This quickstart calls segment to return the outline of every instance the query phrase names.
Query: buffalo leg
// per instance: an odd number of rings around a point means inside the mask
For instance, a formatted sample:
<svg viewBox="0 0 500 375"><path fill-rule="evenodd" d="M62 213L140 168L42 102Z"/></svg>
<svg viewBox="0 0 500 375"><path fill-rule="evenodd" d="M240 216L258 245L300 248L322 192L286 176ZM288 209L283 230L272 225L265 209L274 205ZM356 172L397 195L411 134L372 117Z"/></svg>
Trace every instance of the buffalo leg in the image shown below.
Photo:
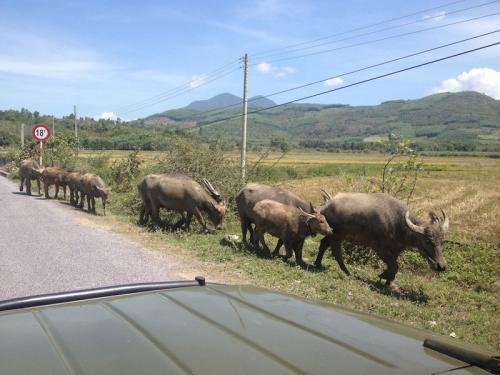
<svg viewBox="0 0 500 375"><path fill-rule="evenodd" d="M47 182L44 181L44 190L45 198L48 199L50 198L49 193L48 195L49 190L49 186Z"/></svg>
<svg viewBox="0 0 500 375"><path fill-rule="evenodd" d="M66 199L66 191L67 187L66 185L62 185L63 189L63 195L65 201Z"/></svg>
<svg viewBox="0 0 500 375"><path fill-rule="evenodd" d="M341 241L337 240L332 240L331 242L332 254L336 260L342 271L348 276L350 276L350 273L344 263L342 253L341 245Z"/></svg>
<svg viewBox="0 0 500 375"><path fill-rule="evenodd" d="M175 230L185 224L186 220L185 216L183 212L180 212L181 216L181 218L173 225L172 229Z"/></svg>
<svg viewBox="0 0 500 375"><path fill-rule="evenodd" d="M20 178L20 184L19 191L23 191L23 186L25 178L22 176Z"/></svg>
<svg viewBox="0 0 500 375"><path fill-rule="evenodd" d="M279 256L279 253L281 246L282 248L283 242L281 239L278 239L278 241L274 250L272 254L273 257L275 257Z"/></svg>
<svg viewBox="0 0 500 375"><path fill-rule="evenodd" d="M85 194L82 192L80 195L80 201L79 208L82 209L84 208L84 202Z"/></svg>
<svg viewBox="0 0 500 375"><path fill-rule="evenodd" d="M151 206L151 216L153 221L155 225L160 226L159 208L159 207L153 204Z"/></svg>
<svg viewBox="0 0 500 375"><path fill-rule="evenodd" d="M293 246L295 254L296 262L300 267L305 268L307 267L307 265L302 258L302 252L304 241L305 240L301 240Z"/></svg>
<svg viewBox="0 0 500 375"><path fill-rule="evenodd" d="M40 179L38 178L35 180L37 181L38 195L42 194L41 193L41 188Z"/></svg>
<svg viewBox="0 0 500 375"><path fill-rule="evenodd" d="M287 261L288 260L292 257L293 253L293 246L291 244L287 243L285 243L285 247L286 253L283 258L283 260Z"/></svg>
<svg viewBox="0 0 500 375"><path fill-rule="evenodd" d="M91 198L89 193L88 195L87 193L87 210L88 212L92 212Z"/></svg>
<svg viewBox="0 0 500 375"><path fill-rule="evenodd" d="M377 252L388 268L378 276L381 279L386 279L385 287L390 290L397 290L397 286L394 283L395 277L398 271L397 257L389 252Z"/></svg>
<svg viewBox="0 0 500 375"><path fill-rule="evenodd" d="M206 232L210 230L208 229L201 213L198 209L199 208L195 208L193 213L195 217L202 226Z"/></svg>
<svg viewBox="0 0 500 375"><path fill-rule="evenodd" d="M95 215L96 213L95 202L95 198L92 194L91 199L92 207L92 211Z"/></svg>
<svg viewBox="0 0 500 375"><path fill-rule="evenodd" d="M190 227L193 215L191 212L188 212L186 217L185 228L186 231L190 231Z"/></svg>
<svg viewBox="0 0 500 375"><path fill-rule="evenodd" d="M243 243L247 243L247 239L248 223L247 219L240 216L240 222L242 233L242 239Z"/></svg>
<svg viewBox="0 0 500 375"><path fill-rule="evenodd" d="M256 240L255 243L257 250L259 241L262 244L264 253L264 256L268 258L271 258L271 254L270 250L267 245L265 241L264 236L265 233L262 231L256 226L254 235Z"/></svg>
<svg viewBox="0 0 500 375"><path fill-rule="evenodd" d="M145 225L147 221L146 211L146 207L144 203L142 203L140 211L139 220L139 224L141 225Z"/></svg>
<svg viewBox="0 0 500 375"><path fill-rule="evenodd" d="M58 199L59 189L59 185L56 181L55 186L55 192L54 199Z"/></svg>
<svg viewBox="0 0 500 375"><path fill-rule="evenodd" d="M247 221L247 228L250 234L250 243L254 243L255 241L255 234L253 226L252 228L252 223L251 221Z"/></svg>
<svg viewBox="0 0 500 375"><path fill-rule="evenodd" d="M322 260L325 252L330 245L330 240L327 235L320 241L320 245L319 247L317 256L315 262L315 266L319 268L321 267Z"/></svg>
<svg viewBox="0 0 500 375"><path fill-rule="evenodd" d="M32 179L28 178L26 180L26 190L28 195L31 195L31 180Z"/></svg>

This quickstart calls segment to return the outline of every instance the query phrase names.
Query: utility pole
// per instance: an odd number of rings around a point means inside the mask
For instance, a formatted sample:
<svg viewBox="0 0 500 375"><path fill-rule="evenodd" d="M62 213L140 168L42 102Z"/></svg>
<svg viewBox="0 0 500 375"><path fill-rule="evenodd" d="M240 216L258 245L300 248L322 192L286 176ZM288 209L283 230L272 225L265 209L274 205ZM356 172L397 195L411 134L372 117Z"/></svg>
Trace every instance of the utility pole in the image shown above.
<svg viewBox="0 0 500 375"><path fill-rule="evenodd" d="M21 147L24 148L24 137L25 139L24 133L25 125L23 122L21 125Z"/></svg>
<svg viewBox="0 0 500 375"><path fill-rule="evenodd" d="M241 146L241 152L240 167L241 179L243 183L245 182L246 162L246 153L247 131L247 125L248 109L247 94L248 72L248 55L246 52L243 59L244 65L244 70L243 93L243 114L242 123Z"/></svg>
<svg viewBox="0 0 500 375"><path fill-rule="evenodd" d="M76 105L74 105L74 127L76 142L76 159L80 158L79 157L79 148L78 131L77 112Z"/></svg>

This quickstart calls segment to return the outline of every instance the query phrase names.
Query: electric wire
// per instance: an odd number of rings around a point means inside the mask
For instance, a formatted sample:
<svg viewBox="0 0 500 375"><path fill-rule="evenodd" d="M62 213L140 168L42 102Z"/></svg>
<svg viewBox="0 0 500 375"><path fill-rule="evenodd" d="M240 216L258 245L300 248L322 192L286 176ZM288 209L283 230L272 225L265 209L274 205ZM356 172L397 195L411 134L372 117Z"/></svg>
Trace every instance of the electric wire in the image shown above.
<svg viewBox="0 0 500 375"><path fill-rule="evenodd" d="M285 93L322 83L331 79L340 78L357 73L406 59L441 49L480 38L500 32L500 28L495 30L463 39L434 47L413 53L388 60L353 70L308 83L264 95L260 97L248 100L249 104L262 98L268 98ZM203 112L206 114L217 111L221 111L225 109L235 107L243 104L243 100L234 104L208 110Z"/></svg>
<svg viewBox="0 0 500 375"><path fill-rule="evenodd" d="M390 26L384 28L363 33L331 41L324 42L312 45L294 49L284 52L279 52L266 56L270 57L287 53L292 53L296 52L310 49L326 45L349 40L355 39L361 37L395 29L404 27L415 24L426 22L430 20L438 19L444 15L438 14L439 15L430 16L423 19L414 20L403 24ZM499 2L500 0L494 0L488 2L456 10L446 13L446 16L463 12L474 9L476 9Z"/></svg>
<svg viewBox="0 0 500 375"><path fill-rule="evenodd" d="M436 63L457 57L464 55L495 46L500 44L500 41L472 49L471 49L422 63L414 65L408 67L372 77L359 81L332 89L327 90L306 96L269 107L263 108L257 110L249 111L247 115L258 113L291 104L304 100L334 92L373 81L411 70L415 69ZM241 118L243 114L232 116L204 123L200 122L200 126L212 125L216 123L232 120L234 119Z"/></svg>
<svg viewBox="0 0 500 375"><path fill-rule="evenodd" d="M295 47L315 42L332 38L338 36L349 34L349 33L366 29L385 24L403 19L424 13L432 11L461 3L469 0L458 0L438 6L426 9L381 21L375 23L362 26L351 29L326 36L307 41L302 42L290 45L276 49L251 54L252 56L257 57L278 51Z"/></svg>

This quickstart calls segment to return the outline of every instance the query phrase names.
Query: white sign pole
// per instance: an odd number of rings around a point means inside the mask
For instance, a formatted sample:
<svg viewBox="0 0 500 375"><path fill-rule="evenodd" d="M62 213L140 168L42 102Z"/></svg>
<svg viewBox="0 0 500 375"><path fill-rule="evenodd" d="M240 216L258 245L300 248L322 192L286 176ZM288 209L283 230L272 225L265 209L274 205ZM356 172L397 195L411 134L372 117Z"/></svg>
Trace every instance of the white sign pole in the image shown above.
<svg viewBox="0 0 500 375"><path fill-rule="evenodd" d="M40 167L44 166L43 165L43 156L42 158L43 152L43 141L40 141L40 154L39 159Z"/></svg>

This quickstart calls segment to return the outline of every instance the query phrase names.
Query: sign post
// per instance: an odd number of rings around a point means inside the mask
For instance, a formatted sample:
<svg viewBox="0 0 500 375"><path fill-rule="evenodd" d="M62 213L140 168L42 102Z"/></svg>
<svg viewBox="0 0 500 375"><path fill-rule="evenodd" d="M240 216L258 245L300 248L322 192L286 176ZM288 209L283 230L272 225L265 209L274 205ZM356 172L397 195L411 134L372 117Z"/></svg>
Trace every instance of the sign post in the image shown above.
<svg viewBox="0 0 500 375"><path fill-rule="evenodd" d="M40 143L40 149L39 160L40 166L43 166L43 142L46 142L50 137L50 130L48 126L44 124L36 124L32 129L32 135L34 139Z"/></svg>

